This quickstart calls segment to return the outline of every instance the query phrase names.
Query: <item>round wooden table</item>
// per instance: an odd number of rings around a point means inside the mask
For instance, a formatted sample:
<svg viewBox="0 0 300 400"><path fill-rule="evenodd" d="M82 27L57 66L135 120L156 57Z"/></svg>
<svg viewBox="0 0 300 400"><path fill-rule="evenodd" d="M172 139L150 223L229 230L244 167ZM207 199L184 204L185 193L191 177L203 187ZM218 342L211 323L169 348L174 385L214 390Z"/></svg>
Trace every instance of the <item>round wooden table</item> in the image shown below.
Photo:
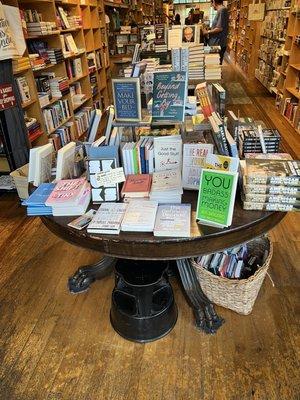
<svg viewBox="0 0 300 400"><path fill-rule="evenodd" d="M286 214L278 212L246 211L241 208L241 200L237 197L233 217L233 221L230 227L221 229L197 224L195 216L196 212L197 192L185 191L183 196L182 203L188 203L192 205L191 238L158 238L149 233L134 233L122 232L118 235L88 234L86 230L80 231L70 228L67 224L75 217L42 217L42 221L52 233L69 242L76 245L101 252L105 255L98 264L81 267L69 280L69 288L71 292L76 293L86 290L95 279L100 279L110 273L117 259L156 260L175 260L177 265L182 284L190 304L194 311L197 327L209 333L215 332L223 321L215 312L213 306L203 293L189 259L201 255L219 251L248 241L269 231L283 219Z"/></svg>

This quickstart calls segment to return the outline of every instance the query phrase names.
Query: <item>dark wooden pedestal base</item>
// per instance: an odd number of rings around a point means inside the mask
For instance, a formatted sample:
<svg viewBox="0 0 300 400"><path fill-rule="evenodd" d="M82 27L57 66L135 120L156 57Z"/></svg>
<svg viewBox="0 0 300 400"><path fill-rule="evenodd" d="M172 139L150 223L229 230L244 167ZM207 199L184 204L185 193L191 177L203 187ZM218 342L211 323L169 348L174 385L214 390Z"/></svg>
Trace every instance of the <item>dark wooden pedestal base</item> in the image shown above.
<svg viewBox="0 0 300 400"><path fill-rule="evenodd" d="M197 279L195 272L189 260L190 259L181 259L176 261L178 270L182 285L189 304L192 308L194 313L196 327L208 334L214 334L225 321L217 315L215 311L214 306L204 294ZM81 293L87 291L95 280L103 278L111 273L115 264L116 264L117 258L104 256L98 263L81 267L77 270L73 276L69 278L68 283L69 291L74 294Z"/></svg>

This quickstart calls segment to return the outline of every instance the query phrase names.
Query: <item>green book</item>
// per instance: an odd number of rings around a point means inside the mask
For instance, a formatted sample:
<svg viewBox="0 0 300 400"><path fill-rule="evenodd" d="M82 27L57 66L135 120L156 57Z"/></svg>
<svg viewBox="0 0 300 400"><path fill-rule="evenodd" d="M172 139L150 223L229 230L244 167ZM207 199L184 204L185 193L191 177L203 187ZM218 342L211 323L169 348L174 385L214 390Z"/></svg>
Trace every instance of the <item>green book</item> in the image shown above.
<svg viewBox="0 0 300 400"><path fill-rule="evenodd" d="M234 173L225 171L206 169L202 169L200 179L198 199L197 205L196 218L201 223L218 227L226 227L231 226L238 178L238 173Z"/></svg>
<svg viewBox="0 0 300 400"><path fill-rule="evenodd" d="M134 174L138 174L139 173L138 158L137 150L136 146L134 146L132 154L133 162Z"/></svg>

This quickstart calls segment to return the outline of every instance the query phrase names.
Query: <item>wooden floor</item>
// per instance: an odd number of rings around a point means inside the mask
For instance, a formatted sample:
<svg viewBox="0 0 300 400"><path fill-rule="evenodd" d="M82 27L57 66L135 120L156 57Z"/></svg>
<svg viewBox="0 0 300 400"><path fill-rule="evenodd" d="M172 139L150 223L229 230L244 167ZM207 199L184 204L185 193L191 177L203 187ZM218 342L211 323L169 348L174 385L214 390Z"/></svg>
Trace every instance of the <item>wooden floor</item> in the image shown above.
<svg viewBox="0 0 300 400"><path fill-rule="evenodd" d="M192 314L176 281L172 281L179 310L178 321L173 331L166 337L156 342L142 345L125 341L114 332L109 322L110 297L113 284L113 277L96 282L88 292L75 296L68 293L66 283L68 278L78 266L94 262L100 257L97 253L77 248L60 240L46 230L38 218L26 218L14 195L5 195L0 198L0 248L2 259L0 269L0 400L7 400L178 400L285 400L300 400L299 359L299 314L300 220L299 214L290 213L271 235L275 245L270 274L274 283L274 288L269 278L265 280L251 316L242 316L217 306L217 310L227 321L214 337L195 330ZM253 82L246 92L253 102L247 109L259 119L276 121L261 104L267 104L270 99L264 96L260 85L255 92ZM245 85L228 66L227 75Z"/></svg>

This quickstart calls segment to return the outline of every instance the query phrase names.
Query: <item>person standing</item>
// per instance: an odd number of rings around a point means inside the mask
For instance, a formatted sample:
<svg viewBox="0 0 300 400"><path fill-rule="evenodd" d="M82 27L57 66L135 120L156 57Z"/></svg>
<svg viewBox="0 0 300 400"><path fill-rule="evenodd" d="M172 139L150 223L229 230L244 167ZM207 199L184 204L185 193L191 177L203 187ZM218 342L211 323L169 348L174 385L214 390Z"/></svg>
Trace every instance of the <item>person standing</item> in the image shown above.
<svg viewBox="0 0 300 400"><path fill-rule="evenodd" d="M180 14L177 13L175 16L174 25L181 25L181 21Z"/></svg>
<svg viewBox="0 0 300 400"><path fill-rule="evenodd" d="M204 30L204 35L206 35L208 39L208 44L211 46L217 46L217 45L221 47L220 56L220 64L223 64L224 55L226 51L227 43L228 29L229 19L228 12L227 8L223 4L223 0L212 0L212 6L217 13L214 19L210 30Z"/></svg>

